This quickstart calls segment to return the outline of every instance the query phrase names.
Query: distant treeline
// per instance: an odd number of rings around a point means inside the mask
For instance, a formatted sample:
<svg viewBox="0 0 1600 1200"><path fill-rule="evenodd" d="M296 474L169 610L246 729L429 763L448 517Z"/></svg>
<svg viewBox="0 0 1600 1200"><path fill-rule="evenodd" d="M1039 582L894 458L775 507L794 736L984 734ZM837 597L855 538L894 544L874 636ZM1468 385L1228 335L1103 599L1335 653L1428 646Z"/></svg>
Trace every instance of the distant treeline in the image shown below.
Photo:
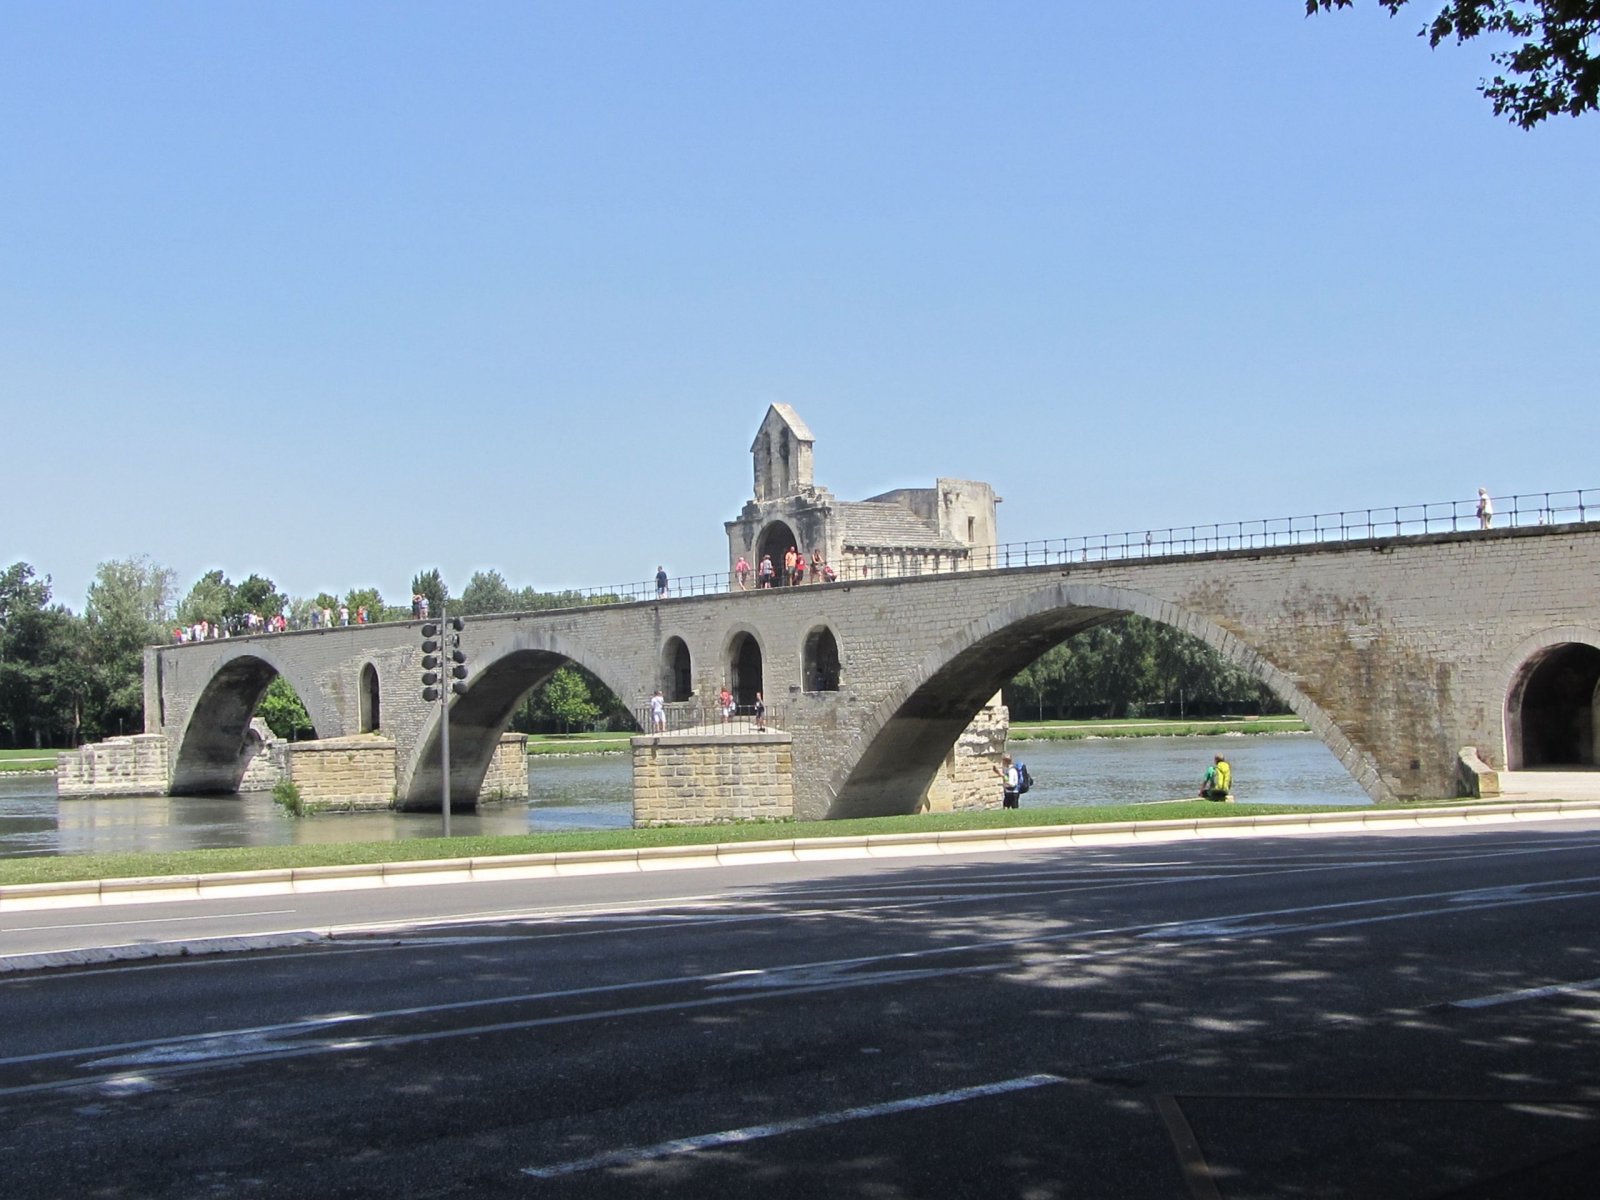
<svg viewBox="0 0 1600 1200"><path fill-rule="evenodd" d="M50 580L21 561L0 572L0 748L66 747L143 729L143 651L147 645L171 643L179 628L241 629L247 613L264 618L282 614L293 628L309 628L311 609L366 611L371 621L411 619L412 596L399 605L387 604L375 587L297 598L280 593L272 581L255 573L236 585L219 570L207 572L178 600L172 571L141 557L100 564L81 615L52 600ZM1016 720L1287 711L1271 693L1198 640L1155 622L1129 617L1083 633L1052 649L1004 686L1004 698ZM631 727L628 709L592 674L575 665L562 668L532 692L514 715L510 727L524 733ZM476 572L458 597L451 598L437 569L415 575L411 595L428 597L430 610L468 616L616 602L617 597L511 587L497 571ZM281 737L308 737L312 731L300 700L280 677L257 710Z"/></svg>
<svg viewBox="0 0 1600 1200"><path fill-rule="evenodd" d="M1275 694L1200 640L1167 625L1131 615L1079 634L1051 649L1004 687L1003 696L1014 720L1150 716L1212 716L1227 713L1282 713L1290 710Z"/></svg>

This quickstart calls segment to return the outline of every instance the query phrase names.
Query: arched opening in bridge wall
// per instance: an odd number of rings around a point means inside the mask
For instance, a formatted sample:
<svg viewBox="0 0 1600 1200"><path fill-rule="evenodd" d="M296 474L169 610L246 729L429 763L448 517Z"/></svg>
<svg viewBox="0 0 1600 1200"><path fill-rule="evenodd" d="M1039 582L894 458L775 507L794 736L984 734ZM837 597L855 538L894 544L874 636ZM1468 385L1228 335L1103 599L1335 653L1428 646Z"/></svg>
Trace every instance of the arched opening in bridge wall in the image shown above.
<svg viewBox="0 0 1600 1200"><path fill-rule="evenodd" d="M692 693L692 666L690 652L684 640L675 636L668 639L662 650L660 668L659 685L666 700L672 702L688 700Z"/></svg>
<svg viewBox="0 0 1600 1200"><path fill-rule="evenodd" d="M374 664L368 663L362 668L359 691L360 712L358 730L364 733L377 731L381 726L380 687L378 674Z"/></svg>
<svg viewBox="0 0 1600 1200"><path fill-rule="evenodd" d="M462 810L475 805L500 739L518 708L533 690L543 684L562 667L583 667L609 688L615 688L612 673L602 674L594 667L553 649L529 648L505 652L469 675L467 691L450 704L450 790L452 811ZM440 761L439 724L436 707L409 757L408 771L400 781L398 807L410 811L439 809L443 788Z"/></svg>
<svg viewBox="0 0 1600 1200"><path fill-rule="evenodd" d="M974 622L931 654L862 722L829 778L827 818L914 814L947 754L974 716L1002 685L1056 644L1132 612L1201 637L1229 661L1260 681L1319 733L1325 745L1374 799L1390 799L1370 755L1356 749L1328 716L1285 674L1237 637L1201 617L1139 593L1112 587L1061 581L1006 604Z"/></svg>
<svg viewBox="0 0 1600 1200"><path fill-rule="evenodd" d="M837 641L831 630L824 626L811 631L806 637L802 654L802 668L803 690L810 692L830 692L839 690L841 673L840 659Z"/></svg>
<svg viewBox="0 0 1600 1200"><path fill-rule="evenodd" d="M1597 750L1596 701L1600 685L1600 647L1567 641L1544 648L1527 661L1513 681L1507 704L1508 767L1513 770L1558 766L1594 767L1600 760Z"/></svg>
<svg viewBox="0 0 1600 1200"><path fill-rule="evenodd" d="M792 547L799 548L799 543L791 527L782 521L776 521L762 530L757 547L757 557L753 566L759 570L762 556L771 556L774 572L772 578L773 587L784 586L784 554Z"/></svg>
<svg viewBox="0 0 1600 1200"><path fill-rule="evenodd" d="M253 755L261 748L259 740L250 736L250 721L259 714L281 738L317 738L313 717L299 695L273 664L252 654L244 654L221 665L193 706L175 753L170 790L173 795L236 792Z"/></svg>
<svg viewBox="0 0 1600 1200"><path fill-rule="evenodd" d="M754 705L758 693L763 691L763 661L761 647L754 635L745 631L739 631L731 640L727 653L729 687L739 708L747 712Z"/></svg>

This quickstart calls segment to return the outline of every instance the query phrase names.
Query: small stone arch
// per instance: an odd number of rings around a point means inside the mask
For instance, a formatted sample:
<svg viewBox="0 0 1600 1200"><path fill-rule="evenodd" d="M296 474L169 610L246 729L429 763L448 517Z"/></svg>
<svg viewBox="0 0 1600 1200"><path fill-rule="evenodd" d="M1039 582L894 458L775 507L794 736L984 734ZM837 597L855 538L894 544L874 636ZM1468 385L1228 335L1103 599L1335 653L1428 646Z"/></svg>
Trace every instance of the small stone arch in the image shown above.
<svg viewBox="0 0 1600 1200"><path fill-rule="evenodd" d="M841 675L841 662L837 640L831 629L824 625L813 629L807 634L802 649L802 688L808 692L835 692L839 690Z"/></svg>
<svg viewBox="0 0 1600 1200"><path fill-rule="evenodd" d="M770 555L774 570L771 579L774 587L784 586L784 555L791 546L798 548L800 543L793 530L785 521L774 521L763 529L756 543L756 560L752 565L758 573L762 557Z"/></svg>
<svg viewBox="0 0 1600 1200"><path fill-rule="evenodd" d="M359 706L358 731L364 733L376 732L381 728L380 685L379 674L374 664L368 661L362 668L358 690Z"/></svg>
<svg viewBox="0 0 1600 1200"><path fill-rule="evenodd" d="M671 636L663 645L660 660L659 685L667 702L679 702L689 700L692 694L692 658L687 645L681 637Z"/></svg>
<svg viewBox="0 0 1600 1200"><path fill-rule="evenodd" d="M764 659L760 641L752 631L741 629L731 635L727 644L726 655L728 685L740 710L747 710L755 704L758 695L764 691Z"/></svg>
<svg viewBox="0 0 1600 1200"><path fill-rule="evenodd" d="M1600 766L1600 726L1595 713L1600 704L1600 639L1588 630L1562 629L1532 640L1520 647L1505 686L1504 722L1507 769L1516 770L1555 766L1589 768Z"/></svg>

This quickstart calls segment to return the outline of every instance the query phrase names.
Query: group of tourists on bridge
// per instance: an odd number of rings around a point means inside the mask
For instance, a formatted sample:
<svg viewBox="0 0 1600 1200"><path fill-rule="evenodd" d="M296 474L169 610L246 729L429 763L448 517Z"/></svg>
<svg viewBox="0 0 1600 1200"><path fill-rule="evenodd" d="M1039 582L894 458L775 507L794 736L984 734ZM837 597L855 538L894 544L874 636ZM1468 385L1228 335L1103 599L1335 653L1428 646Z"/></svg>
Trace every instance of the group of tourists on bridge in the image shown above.
<svg viewBox="0 0 1600 1200"><path fill-rule="evenodd" d="M770 553L761 555L758 567L753 568L742 554L735 565L734 574L740 590L749 590L753 578L758 589L768 589L778 586L797 586L807 582L835 582L838 573L825 560L821 550L814 550L808 560L805 552L792 545L783 556L781 571L775 565Z"/></svg>
<svg viewBox="0 0 1600 1200"><path fill-rule="evenodd" d="M264 616L253 611L215 622L203 619L190 624L173 628L173 641L182 644L235 637L287 632L304 628L313 629L352 625L352 613L347 605L340 605L337 612L327 607L310 609L303 626L299 620L280 613ZM370 622L367 606L358 606L354 614L354 623L363 625Z"/></svg>

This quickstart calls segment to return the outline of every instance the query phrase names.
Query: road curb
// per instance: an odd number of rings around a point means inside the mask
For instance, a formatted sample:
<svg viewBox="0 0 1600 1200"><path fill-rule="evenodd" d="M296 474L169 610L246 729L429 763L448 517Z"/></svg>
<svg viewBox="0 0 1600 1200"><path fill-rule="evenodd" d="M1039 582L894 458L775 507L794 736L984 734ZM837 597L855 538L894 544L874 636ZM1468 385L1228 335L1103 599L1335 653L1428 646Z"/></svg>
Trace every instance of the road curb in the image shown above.
<svg viewBox="0 0 1600 1200"><path fill-rule="evenodd" d="M330 940L330 935L307 931L300 932L234 936L163 942L134 943L107 947L93 947L28 954L0 955L0 975L66 967L73 967L163 958L195 957L244 951L290 948Z"/></svg>
<svg viewBox="0 0 1600 1200"><path fill-rule="evenodd" d="M1530 801L1397 810L1307 813L892 834L772 840L695 845L294 868L254 871L0 886L0 912L410 886L837 859L969 854L1005 849L1026 850L1268 834L1272 835L1466 824L1490 824L1600 816L1600 801Z"/></svg>

